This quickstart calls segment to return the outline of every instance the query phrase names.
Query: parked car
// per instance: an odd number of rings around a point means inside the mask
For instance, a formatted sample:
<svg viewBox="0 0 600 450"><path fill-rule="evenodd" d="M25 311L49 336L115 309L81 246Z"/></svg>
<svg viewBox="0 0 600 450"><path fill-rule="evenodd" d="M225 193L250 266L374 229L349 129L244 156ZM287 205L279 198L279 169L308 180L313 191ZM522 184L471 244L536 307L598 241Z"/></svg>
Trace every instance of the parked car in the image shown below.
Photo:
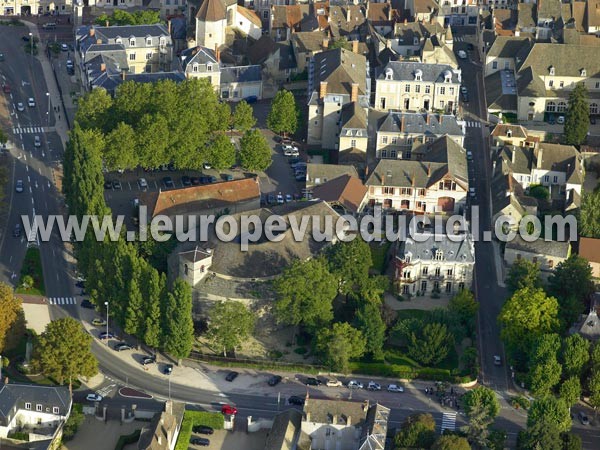
<svg viewBox="0 0 600 450"><path fill-rule="evenodd" d="M206 170L210 170L212 167L210 163L206 162L203 163L203 168Z"/></svg>
<svg viewBox="0 0 600 450"><path fill-rule="evenodd" d="M0 53L0 62L3 62L5 59L4 53Z"/></svg>
<svg viewBox="0 0 600 450"><path fill-rule="evenodd" d="M589 418L585 412L581 411L580 413L579 411L578 417L582 425L589 425L590 423Z"/></svg>
<svg viewBox="0 0 600 450"><path fill-rule="evenodd" d="M176 187L171 177L169 176L163 178L163 182L166 188L169 189Z"/></svg>
<svg viewBox="0 0 600 450"><path fill-rule="evenodd" d="M92 320L92 324L95 326L105 326L107 321L101 318L95 318Z"/></svg>
<svg viewBox="0 0 600 450"><path fill-rule="evenodd" d="M289 147L284 149L284 155L287 156L291 157L295 157L299 156L299 152L298 149L294 148L289 148Z"/></svg>
<svg viewBox="0 0 600 450"><path fill-rule="evenodd" d="M225 181L232 181L233 179L233 175L229 174L223 174L222 177Z"/></svg>
<svg viewBox="0 0 600 450"><path fill-rule="evenodd" d="M457 53L459 58L462 59L467 59L467 53L465 51L461 50L460 49Z"/></svg>
<svg viewBox="0 0 600 450"><path fill-rule="evenodd" d="M468 91L467 87L463 85L460 88L460 92L463 93L465 93L465 95Z"/></svg>
<svg viewBox="0 0 600 450"><path fill-rule="evenodd" d="M336 379L327 379L326 384L326 386L331 387L340 387L342 386L342 382Z"/></svg>
<svg viewBox="0 0 600 450"><path fill-rule="evenodd" d="M108 331L110 332L104 332L100 333L99 338L100 339L102 340L107 339L114 339L115 337L115 336L112 332Z"/></svg>
<svg viewBox="0 0 600 450"><path fill-rule="evenodd" d="M292 405L304 406L305 400L305 399L299 396L290 396L288 399L288 403Z"/></svg>
<svg viewBox="0 0 600 450"><path fill-rule="evenodd" d="M368 384L367 389L371 391L379 391L381 390L381 386L380 384L373 381L370 381Z"/></svg>
<svg viewBox="0 0 600 450"><path fill-rule="evenodd" d="M121 342L116 344L115 343L114 350L119 352L121 351L130 350L133 348L130 345L124 342Z"/></svg>
<svg viewBox="0 0 600 450"><path fill-rule="evenodd" d="M389 386L388 384L387 391L390 392L397 392L399 393L404 392L404 388L401 386L394 384L390 384Z"/></svg>
<svg viewBox="0 0 600 450"><path fill-rule="evenodd" d="M269 378L268 383L269 386L275 386L281 382L282 378L282 377L278 375L274 375Z"/></svg>
<svg viewBox="0 0 600 450"><path fill-rule="evenodd" d="M256 103L258 101L258 97L254 95L252 95L245 98L243 99L249 104Z"/></svg>
<svg viewBox="0 0 600 450"><path fill-rule="evenodd" d="M34 135L34 146L37 147L41 147L41 141L40 137L36 135L35 137Z"/></svg>
<svg viewBox="0 0 600 450"><path fill-rule="evenodd" d="M469 150L466 151L466 156L468 161L472 161L473 160L473 156L471 151Z"/></svg>
<svg viewBox="0 0 600 450"><path fill-rule="evenodd" d="M292 201L293 199L292 195L290 194L286 194L285 197L285 202L288 203Z"/></svg>
<svg viewBox="0 0 600 450"><path fill-rule="evenodd" d="M95 309L95 307L93 303L89 300L87 299L83 299L81 303L81 307L88 309Z"/></svg>
<svg viewBox="0 0 600 450"><path fill-rule="evenodd" d="M469 101L469 97L468 93L464 92L466 93L462 93L461 95L463 103L468 103Z"/></svg>
<svg viewBox="0 0 600 450"><path fill-rule="evenodd" d="M113 188L112 183L108 180L107 179L104 183L104 189L109 190Z"/></svg>
<svg viewBox="0 0 600 450"><path fill-rule="evenodd" d="M87 394L86 399L88 401L96 402L100 402L104 399L103 398L101 395L93 393L89 393L91 394Z"/></svg>
<svg viewBox="0 0 600 450"><path fill-rule="evenodd" d="M469 187L469 196L473 198L476 196L476 192L474 187Z"/></svg>
<svg viewBox="0 0 600 450"><path fill-rule="evenodd" d="M272 204L275 203L275 195L271 193L272 194L268 194L267 198L267 202L268 204Z"/></svg>
<svg viewBox="0 0 600 450"><path fill-rule="evenodd" d="M500 356L498 355L494 355L493 359L494 361L494 365L499 366L503 365L502 364L502 360Z"/></svg>
<svg viewBox="0 0 600 450"><path fill-rule="evenodd" d="M66 68L68 69L72 69L74 68L74 64L72 60L67 60L66 63Z"/></svg>
<svg viewBox="0 0 600 450"><path fill-rule="evenodd" d="M194 186L202 184L201 181L200 177L191 177L190 180L192 185Z"/></svg>
<svg viewBox="0 0 600 450"><path fill-rule="evenodd" d="M16 237L20 237L22 232L21 224L20 223L16 223L14 228L13 231L13 236Z"/></svg>
<svg viewBox="0 0 600 450"><path fill-rule="evenodd" d="M184 187L188 187L192 185L191 180L189 176L182 176L181 179L182 183Z"/></svg>
<svg viewBox="0 0 600 450"><path fill-rule="evenodd" d="M310 378L307 378L305 383L306 385L315 386L319 386L322 384L321 380L318 379L313 377L308 377Z"/></svg>
<svg viewBox="0 0 600 450"><path fill-rule="evenodd" d="M31 107L35 107L36 105L34 98L29 98L28 101L28 106Z"/></svg>
<svg viewBox="0 0 600 450"><path fill-rule="evenodd" d="M113 180L112 183L113 189L117 190L121 190L122 188L121 182L118 180Z"/></svg>
<svg viewBox="0 0 600 450"><path fill-rule="evenodd" d="M163 369L163 373L166 375L170 375L172 373L173 369L173 365L171 364L165 364L164 368Z"/></svg>
<svg viewBox="0 0 600 450"><path fill-rule="evenodd" d="M557 124L564 124L565 122L565 116L561 116L563 115L559 116L558 117L556 121Z"/></svg>
<svg viewBox="0 0 600 450"><path fill-rule="evenodd" d="M145 178L139 178L138 181L139 186L142 191L146 191L148 188L148 184Z"/></svg>
<svg viewBox="0 0 600 450"><path fill-rule="evenodd" d="M66 43L62 43L64 44L61 44L61 51L65 52L69 50L69 48L67 44Z"/></svg>
<svg viewBox="0 0 600 450"><path fill-rule="evenodd" d="M228 404L224 404L221 409L221 413L227 415L233 415L237 414L238 410L234 407Z"/></svg>
<svg viewBox="0 0 600 450"><path fill-rule="evenodd" d="M470 51L474 50L474 45L472 43L468 43L467 45L467 49Z"/></svg>
<svg viewBox="0 0 600 450"><path fill-rule="evenodd" d="M361 389L364 387L362 383L356 380L352 380L348 382L347 386L348 388Z"/></svg>
<svg viewBox="0 0 600 450"><path fill-rule="evenodd" d="M206 438L191 438L190 441L191 444L201 446L209 446L210 444L210 440Z"/></svg>
<svg viewBox="0 0 600 450"><path fill-rule="evenodd" d="M192 428L193 433L212 435L214 432L213 428L203 425L197 425Z"/></svg>
<svg viewBox="0 0 600 450"><path fill-rule="evenodd" d="M11 93L11 89L9 84L4 83L3 86L3 92L8 94Z"/></svg>
<svg viewBox="0 0 600 450"><path fill-rule="evenodd" d="M232 371L228 373L225 378L226 381L231 382L235 380L238 377L239 373L235 371Z"/></svg>
<svg viewBox="0 0 600 450"><path fill-rule="evenodd" d="M284 198L282 194L280 192L277 196L277 203L279 204L283 204L284 202Z"/></svg>
<svg viewBox="0 0 600 450"><path fill-rule="evenodd" d="M24 190L23 180L19 179L16 182L15 187L15 191L18 193L22 193Z"/></svg>
<svg viewBox="0 0 600 450"><path fill-rule="evenodd" d="M17 110L21 112L24 111L25 107L24 109L24 104L22 102L18 102L17 105Z"/></svg>
<svg viewBox="0 0 600 450"><path fill-rule="evenodd" d="M143 358L142 357L141 364L145 366L145 365L154 364L156 361L156 357L154 356L147 356Z"/></svg>

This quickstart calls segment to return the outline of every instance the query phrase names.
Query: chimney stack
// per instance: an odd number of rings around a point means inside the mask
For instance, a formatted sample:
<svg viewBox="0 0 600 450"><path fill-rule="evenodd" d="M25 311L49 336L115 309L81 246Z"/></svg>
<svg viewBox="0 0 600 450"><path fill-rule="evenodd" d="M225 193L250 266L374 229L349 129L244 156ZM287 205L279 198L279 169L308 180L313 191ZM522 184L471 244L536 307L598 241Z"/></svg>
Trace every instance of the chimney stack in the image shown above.
<svg viewBox="0 0 600 450"><path fill-rule="evenodd" d="M327 94L327 84L329 84L325 81L321 81L320 83L320 87L319 98L323 99Z"/></svg>
<svg viewBox="0 0 600 450"><path fill-rule="evenodd" d="M351 13L349 5L346 10L346 21L349 22L351 21Z"/></svg>
<svg viewBox="0 0 600 450"><path fill-rule="evenodd" d="M93 37L95 34L95 28L93 27L92 26L89 30L89 36Z"/></svg>
<svg viewBox="0 0 600 450"><path fill-rule="evenodd" d="M406 115L402 114L401 119L400 132L403 132L405 128L405 116Z"/></svg>
<svg viewBox="0 0 600 450"><path fill-rule="evenodd" d="M431 164L428 164L428 169L427 174L429 178L431 175Z"/></svg>
<svg viewBox="0 0 600 450"><path fill-rule="evenodd" d="M358 40L354 40L353 42L352 40L352 49L353 53L357 54L359 53L358 46L359 42Z"/></svg>
<svg viewBox="0 0 600 450"><path fill-rule="evenodd" d="M439 125L442 125L443 119L443 114L440 114L439 119Z"/></svg>
<svg viewBox="0 0 600 450"><path fill-rule="evenodd" d="M124 69L121 73L122 80L125 81L126 77L126 72Z"/></svg>
<svg viewBox="0 0 600 450"><path fill-rule="evenodd" d="M322 46L324 50L328 49L329 41L329 39L328 38L324 38L322 42Z"/></svg>
<svg viewBox="0 0 600 450"><path fill-rule="evenodd" d="M105 25L107 27L109 27L110 26L109 21L110 20L106 20Z"/></svg>
<svg viewBox="0 0 600 450"><path fill-rule="evenodd" d="M386 39L386 47L387 49L391 49L392 46L391 39Z"/></svg>
<svg viewBox="0 0 600 450"><path fill-rule="evenodd" d="M351 102L357 102L358 100L358 92L359 84L357 83L352 83L351 90Z"/></svg>
<svg viewBox="0 0 600 450"><path fill-rule="evenodd" d="M171 35L171 20L169 19L167 23L168 31L169 35Z"/></svg>
<svg viewBox="0 0 600 450"><path fill-rule="evenodd" d="M430 123L430 114L427 113L426 116L426 124L429 125Z"/></svg>
<svg viewBox="0 0 600 450"><path fill-rule="evenodd" d="M105 63L101 63L101 64L100 68L101 72L105 72L106 70L106 65Z"/></svg>
<svg viewBox="0 0 600 450"><path fill-rule="evenodd" d="M391 21L392 19L392 7L389 1L387 3L387 15L388 21Z"/></svg>
<svg viewBox="0 0 600 450"><path fill-rule="evenodd" d="M515 158L516 153L516 149L514 149L513 148L511 157L511 161L514 165L515 161L516 157Z"/></svg>

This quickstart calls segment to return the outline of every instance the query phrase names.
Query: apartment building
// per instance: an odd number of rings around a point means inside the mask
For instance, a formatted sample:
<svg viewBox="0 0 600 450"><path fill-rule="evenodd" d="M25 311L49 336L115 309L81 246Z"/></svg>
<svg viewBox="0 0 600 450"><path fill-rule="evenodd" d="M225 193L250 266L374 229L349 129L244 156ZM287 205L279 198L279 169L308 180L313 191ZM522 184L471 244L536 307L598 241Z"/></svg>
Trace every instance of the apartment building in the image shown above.
<svg viewBox="0 0 600 450"><path fill-rule="evenodd" d="M213 87L218 90L220 86L220 59L219 50L214 51L205 47L197 46L198 47L189 48L183 51L180 56L183 71L184 71L186 78L207 78Z"/></svg>

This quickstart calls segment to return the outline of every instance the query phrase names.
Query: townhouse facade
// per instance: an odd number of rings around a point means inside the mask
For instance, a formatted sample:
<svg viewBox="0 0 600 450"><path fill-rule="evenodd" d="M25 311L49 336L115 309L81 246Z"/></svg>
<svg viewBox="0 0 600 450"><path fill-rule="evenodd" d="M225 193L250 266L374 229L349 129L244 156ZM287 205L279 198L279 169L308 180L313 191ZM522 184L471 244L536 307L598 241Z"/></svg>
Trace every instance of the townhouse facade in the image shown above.
<svg viewBox="0 0 600 450"><path fill-rule="evenodd" d="M221 77L220 72L220 63L219 50L214 51L205 47L198 46L186 49L182 52L180 56L182 68L186 78L207 78L212 86L217 90L219 89Z"/></svg>
<svg viewBox="0 0 600 450"><path fill-rule="evenodd" d="M461 70L453 68L449 65L433 64L426 64L415 62L405 62L391 61L378 73L376 81L375 108L383 111L388 110L441 112L453 114L457 111L461 80Z"/></svg>

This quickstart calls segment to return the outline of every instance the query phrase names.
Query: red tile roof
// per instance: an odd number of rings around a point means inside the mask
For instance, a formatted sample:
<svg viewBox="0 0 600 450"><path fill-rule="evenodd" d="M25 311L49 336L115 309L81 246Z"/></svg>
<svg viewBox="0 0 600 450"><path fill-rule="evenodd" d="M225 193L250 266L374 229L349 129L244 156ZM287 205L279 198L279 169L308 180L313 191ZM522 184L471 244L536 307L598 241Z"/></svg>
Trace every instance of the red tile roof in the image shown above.
<svg viewBox="0 0 600 450"><path fill-rule="evenodd" d="M355 177L348 175L343 175L313 188L313 197L318 198L329 203L335 202L343 206L345 209L356 213L360 207L368 190L361 180Z"/></svg>
<svg viewBox="0 0 600 450"><path fill-rule="evenodd" d="M579 243L579 255L583 258L590 262L595 263L600 263L600 239L589 238L581 237Z"/></svg>

